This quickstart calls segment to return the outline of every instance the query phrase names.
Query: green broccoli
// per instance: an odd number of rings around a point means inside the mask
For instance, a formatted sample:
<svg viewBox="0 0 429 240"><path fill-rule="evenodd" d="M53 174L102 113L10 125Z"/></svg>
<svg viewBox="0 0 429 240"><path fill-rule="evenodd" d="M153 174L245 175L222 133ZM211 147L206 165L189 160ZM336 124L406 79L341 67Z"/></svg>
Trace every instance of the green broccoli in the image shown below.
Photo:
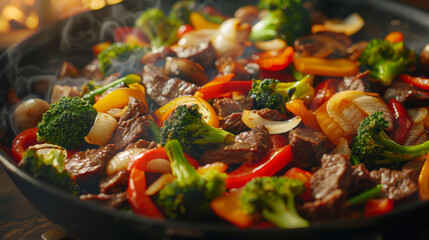
<svg viewBox="0 0 429 240"><path fill-rule="evenodd" d="M135 23L135 27L144 33L148 37L150 42L153 47L157 48L170 45L174 43L178 40L177 34L177 30L181 24L179 20L175 19L170 19L163 14L165 13L161 10L156 8L152 8L143 12L138 18Z"/></svg>
<svg viewBox="0 0 429 240"><path fill-rule="evenodd" d="M365 65L370 69L370 77L377 79L385 86L389 86L397 75L405 71L408 67L413 65L416 61L415 51L407 49L403 42L394 43L381 39L372 39L362 53L359 59L360 62Z"/></svg>
<svg viewBox="0 0 429 240"><path fill-rule="evenodd" d="M30 172L36 177L44 180L55 186L65 190L72 193L75 189L75 182L74 178L70 174L65 171L64 161L65 157L63 151L66 151L60 147L54 146L45 146L45 148L40 150L36 150L35 148L31 147L24 153L22 161L19 164L20 167Z"/></svg>
<svg viewBox="0 0 429 240"><path fill-rule="evenodd" d="M277 110L283 113L286 113L285 103L291 100L298 99L302 99L308 96L312 96L315 90L312 85L313 78L307 75L299 81L293 82L281 82L275 79L254 80L252 84L252 88L249 92L249 97L254 99L254 109L260 109L267 108Z"/></svg>
<svg viewBox="0 0 429 240"><path fill-rule="evenodd" d="M267 41L275 38L279 38L287 41L289 45L293 45L293 41L298 37L310 33L310 20L309 13L301 6L301 0L259 0L259 8L267 10L266 15L252 27L251 33L249 39L253 41Z"/></svg>
<svg viewBox="0 0 429 240"><path fill-rule="evenodd" d="M135 83L140 83L141 81L141 77L135 74L130 74L126 76L118 79L108 84L101 87L98 87L82 96L83 100L87 101L91 104L95 104L95 99L93 98L97 95L100 95L106 91L106 90L115 86L122 83L128 85Z"/></svg>
<svg viewBox="0 0 429 240"><path fill-rule="evenodd" d="M429 141L415 146L407 146L399 145L388 137L385 130L388 126L388 122L383 117L383 112L374 112L362 121L357 131L357 133L352 144L352 157L356 158L366 165L369 168L373 168L381 164L392 164L409 160L429 152Z"/></svg>
<svg viewBox="0 0 429 240"><path fill-rule="evenodd" d="M166 185L161 189L157 198L156 202L164 212L168 218L175 218L190 220L207 219L212 215L211 209L209 205L211 200L223 194L226 190L226 183L225 185L226 174L214 170L210 170L201 176L191 164L187 160L184 154L181 146L178 140L170 140L165 145L165 149L169 158L173 176L177 178L171 183Z"/></svg>
<svg viewBox="0 0 429 240"><path fill-rule="evenodd" d="M174 110L174 111L164 123L160 130L160 141L161 145L165 145L170 139L177 139L181 144L185 152L190 152L191 149L198 149L206 144L215 144L233 142L235 137L232 133L213 127L203 121L202 115L198 110L198 105L187 106L185 105L181 105Z"/></svg>
<svg viewBox="0 0 429 240"><path fill-rule="evenodd" d="M306 189L303 182L299 180L286 178L287 177L259 177L253 179L244 186L240 196L243 209L250 214L255 214L259 213L264 218L281 228L296 228L309 226L309 222L298 215L295 205L295 197L306 191Z"/></svg>
<svg viewBox="0 0 429 240"><path fill-rule="evenodd" d="M116 72L125 71L120 75L124 75L128 73L133 73L136 71L140 71L140 64L139 62L143 55L149 52L149 49L145 47L140 47L136 45L132 45L124 43L114 43L101 52L97 57L99 61L100 67L101 72L106 76L112 74ZM132 64L126 64L125 69L123 65L125 61L126 63L130 58L134 57L136 61L132 61ZM122 63L116 65L115 62ZM127 62L130 63L131 61Z"/></svg>
<svg viewBox="0 0 429 240"><path fill-rule="evenodd" d="M190 24L189 15L190 17L191 12L196 11L198 6L198 2L194 0L180 0L176 2L175 2L171 8L169 15L169 18L173 20L177 20L181 22L183 24Z"/></svg>
<svg viewBox="0 0 429 240"><path fill-rule="evenodd" d="M93 125L97 115L97 111L90 104L78 97L62 97L58 102L51 104L49 110L43 114L42 121L37 126L38 130L37 139L40 142L45 142L61 146L67 149L71 149L81 145L81 144L85 143L84 137L89 133Z"/></svg>

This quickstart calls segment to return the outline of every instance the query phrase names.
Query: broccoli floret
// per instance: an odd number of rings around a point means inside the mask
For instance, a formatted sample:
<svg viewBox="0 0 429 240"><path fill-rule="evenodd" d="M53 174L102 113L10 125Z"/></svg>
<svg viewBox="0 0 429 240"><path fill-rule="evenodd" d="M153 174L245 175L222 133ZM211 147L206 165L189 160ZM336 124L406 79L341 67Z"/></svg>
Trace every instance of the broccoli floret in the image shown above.
<svg viewBox="0 0 429 240"><path fill-rule="evenodd" d="M99 61L100 67L101 72L106 76L112 74L119 71L121 76L131 73L140 72L141 70L140 64L139 62L143 55L149 52L148 48L140 47L136 45L132 45L124 43L114 43L101 52L97 57Z"/></svg>
<svg viewBox="0 0 429 240"><path fill-rule="evenodd" d="M22 160L19 165L22 168L30 172L36 177L48 182L53 185L65 190L69 192L73 192L75 188L75 181L73 177L65 170L64 161L65 157L63 153L63 149L59 148L54 148L50 147L38 151L34 148L30 147L24 154Z"/></svg>
<svg viewBox="0 0 429 240"><path fill-rule="evenodd" d="M136 21L135 27L144 33L148 37L150 42L153 47L157 48L170 45L174 43L178 40L177 34L177 30L181 24L179 20L175 19L170 19L163 14L165 13L161 10L156 8L152 8L143 12Z"/></svg>
<svg viewBox="0 0 429 240"><path fill-rule="evenodd" d="M267 108L277 110L283 113L286 113L285 103L291 100L304 98L307 96L312 96L315 90L312 85L312 80L313 78L307 75L299 81L293 82L281 82L275 79L254 80L252 84L252 88L249 92L249 97L254 99L254 109L260 109Z"/></svg>
<svg viewBox="0 0 429 240"><path fill-rule="evenodd" d="M358 129L352 145L352 156L357 159L358 159L369 168L373 168L381 164L392 164L409 160L429 152L429 140L421 144L413 146L407 146L399 145L388 137L385 130L388 126L388 122L383 117L383 112L374 112L362 121Z"/></svg>
<svg viewBox="0 0 429 240"><path fill-rule="evenodd" d="M394 43L381 39L372 39L367 46L360 56L359 61L370 69L370 77L377 79L385 86L389 86L397 75L405 71L408 67L413 65L416 61L415 52L406 48L403 42Z"/></svg>
<svg viewBox="0 0 429 240"><path fill-rule="evenodd" d="M253 41L267 41L275 38L279 38L287 41L289 45L292 45L294 40L298 37L310 33L310 18L308 12L302 7L301 0L260 0L259 4L259 8L267 10L266 15L258 22L253 26L249 38Z"/></svg>
<svg viewBox="0 0 429 240"><path fill-rule="evenodd" d="M175 19L179 21L183 24L190 24L189 15L190 17L191 12L196 11L198 6L198 3L194 0L180 0L176 2L175 2L171 8L169 15L170 20L171 19Z"/></svg>
<svg viewBox="0 0 429 240"><path fill-rule="evenodd" d="M78 97L62 97L58 102L51 104L49 110L43 114L42 121L37 126L38 130L37 137L38 142L45 142L61 146L67 149L71 149L77 147L85 142L84 138L89 132L94 123L97 115L97 111L90 104Z"/></svg>
<svg viewBox="0 0 429 240"><path fill-rule="evenodd" d="M174 110L174 111L164 123L160 130L160 141L161 145L165 145L170 139L177 139L181 144L185 152L189 153L191 149L198 149L206 144L216 144L229 142L233 142L235 136L231 133L211 126L202 119L202 115L198 110L198 105L187 106L185 105L181 105Z"/></svg>
<svg viewBox="0 0 429 240"><path fill-rule="evenodd" d="M124 84L129 85L135 83L140 83L141 81L141 77L135 74L130 74L126 76L118 79L108 84L101 87L97 87L97 88L87 93L82 96L83 100L87 101L91 104L95 104L95 99L93 98L97 95L100 95L104 93L107 89L111 88L119 84Z"/></svg>
<svg viewBox="0 0 429 240"><path fill-rule="evenodd" d="M299 180L286 178L287 177L259 177L253 179L244 186L240 196L243 209L250 214L260 214L264 218L281 228L296 228L309 226L309 222L298 215L295 205L295 197L306 191L306 189L303 182Z"/></svg>
<svg viewBox="0 0 429 240"><path fill-rule="evenodd" d="M210 170L201 176L191 164L186 159L179 141L175 140L171 140L166 143L165 148L169 158L173 176L177 177L173 182L166 185L160 190L158 197L156 201L158 205L163 210L167 217L175 219L177 218L181 219L192 220L203 219L207 220L212 214L209 204L211 200L223 194L226 189L225 179L227 175L214 170Z"/></svg>

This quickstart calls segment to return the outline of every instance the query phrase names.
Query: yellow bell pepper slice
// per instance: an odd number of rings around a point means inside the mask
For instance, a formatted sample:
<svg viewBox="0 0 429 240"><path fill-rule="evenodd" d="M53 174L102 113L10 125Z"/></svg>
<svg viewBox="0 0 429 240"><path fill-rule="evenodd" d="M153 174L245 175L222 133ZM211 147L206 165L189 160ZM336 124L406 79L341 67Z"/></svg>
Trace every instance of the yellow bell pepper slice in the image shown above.
<svg viewBox="0 0 429 240"><path fill-rule="evenodd" d="M176 108L181 105L191 105L195 104L198 105L198 109L202 116L203 120L213 127L219 127L219 120L217 114L211 105L206 101L199 97L191 96L183 96L173 100L167 104L161 107L154 112L154 114L158 119L159 126L161 125Z"/></svg>
<svg viewBox="0 0 429 240"><path fill-rule="evenodd" d="M106 112L111 109L116 108L123 108L127 106L129 101L129 97L133 97L143 102L147 112L148 106L146 101L145 92L145 88L141 84L137 83L133 83L128 86L130 88L125 88L117 89L108 94L95 103L93 106L98 112Z"/></svg>
<svg viewBox="0 0 429 240"><path fill-rule="evenodd" d="M218 29L221 24L211 22L206 19L205 19L203 15L197 12L192 12L189 17L192 25L196 30L201 29Z"/></svg>
<svg viewBox="0 0 429 240"><path fill-rule="evenodd" d="M296 70L305 74L327 76L341 77L344 76L353 76L359 73L359 63L344 58L340 59L325 59L313 57L301 57L295 56L293 61L295 66Z"/></svg>
<svg viewBox="0 0 429 240"><path fill-rule="evenodd" d="M420 172L418 182L419 194L421 199L424 200L429 200L429 154L427 154L425 163L424 164Z"/></svg>

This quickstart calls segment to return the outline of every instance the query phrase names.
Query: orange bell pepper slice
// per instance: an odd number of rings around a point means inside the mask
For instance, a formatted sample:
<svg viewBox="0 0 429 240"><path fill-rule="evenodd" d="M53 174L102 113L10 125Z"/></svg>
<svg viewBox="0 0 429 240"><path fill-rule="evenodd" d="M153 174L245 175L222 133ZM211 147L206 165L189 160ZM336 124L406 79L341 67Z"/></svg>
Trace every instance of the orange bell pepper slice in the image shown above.
<svg viewBox="0 0 429 240"><path fill-rule="evenodd" d="M296 70L305 74L327 76L339 76L337 77L346 76L354 76L359 73L359 63L344 58L340 59L325 59L313 57L303 57L295 56L293 60Z"/></svg>
<svg viewBox="0 0 429 240"><path fill-rule="evenodd" d="M320 127L316 117L312 111L308 109L307 108L302 100L296 99L298 100L293 100L286 103L286 107L288 111L289 111L295 115L301 117L301 119L305 125L317 131L322 131Z"/></svg>
<svg viewBox="0 0 429 240"><path fill-rule="evenodd" d="M273 50L255 54L252 58L253 58L255 62L259 65L261 69L271 71L280 71L284 69L289 66L289 65L292 61L294 54L294 52L293 47L289 46L281 50L277 51Z"/></svg>
<svg viewBox="0 0 429 240"><path fill-rule="evenodd" d="M95 103L93 106L98 112L106 112L113 108L123 108L128 105L129 97L133 97L143 102L146 107L146 111L148 109L145 94L145 88L141 84L137 83L129 84L129 88L125 88L117 89L108 94Z"/></svg>
<svg viewBox="0 0 429 240"><path fill-rule="evenodd" d="M429 154L427 154L425 163L424 164L420 172L418 182L419 194L421 199L424 200L429 200Z"/></svg>
<svg viewBox="0 0 429 240"><path fill-rule="evenodd" d="M386 34L385 40L390 42L393 43L403 42L404 40L404 36L402 32L398 31L392 31L394 32L390 32L387 36Z"/></svg>
<svg viewBox="0 0 429 240"><path fill-rule="evenodd" d="M190 21L192 25L196 30L201 29L218 29L221 24L208 21L203 15L197 12L192 12L189 17Z"/></svg>

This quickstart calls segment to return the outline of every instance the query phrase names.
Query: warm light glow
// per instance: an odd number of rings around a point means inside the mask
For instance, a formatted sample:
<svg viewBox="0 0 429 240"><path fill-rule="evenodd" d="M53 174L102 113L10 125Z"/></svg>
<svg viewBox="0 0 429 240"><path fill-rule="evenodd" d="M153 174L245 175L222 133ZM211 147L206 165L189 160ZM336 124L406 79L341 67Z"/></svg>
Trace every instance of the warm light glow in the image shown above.
<svg viewBox="0 0 429 240"><path fill-rule="evenodd" d="M25 17L21 10L14 6L9 5L5 7L2 12L2 16L6 21L14 20L21 23L25 21L24 20Z"/></svg>
<svg viewBox="0 0 429 240"><path fill-rule="evenodd" d="M121 2L123 0L107 0L107 3L110 5L116 4Z"/></svg>
<svg viewBox="0 0 429 240"><path fill-rule="evenodd" d="M93 0L91 1L89 6L91 10L96 10L104 7L106 4L104 0Z"/></svg>
<svg viewBox="0 0 429 240"><path fill-rule="evenodd" d="M29 15L26 20L25 23L26 26L30 29L35 29L39 24L39 18L37 13L34 9Z"/></svg>
<svg viewBox="0 0 429 240"><path fill-rule="evenodd" d="M35 0L25 0L23 1L25 5L30 6L34 6L35 4Z"/></svg>
<svg viewBox="0 0 429 240"><path fill-rule="evenodd" d="M0 34L2 34L6 33L10 31L10 25L8 21L4 19L0 19Z"/></svg>

